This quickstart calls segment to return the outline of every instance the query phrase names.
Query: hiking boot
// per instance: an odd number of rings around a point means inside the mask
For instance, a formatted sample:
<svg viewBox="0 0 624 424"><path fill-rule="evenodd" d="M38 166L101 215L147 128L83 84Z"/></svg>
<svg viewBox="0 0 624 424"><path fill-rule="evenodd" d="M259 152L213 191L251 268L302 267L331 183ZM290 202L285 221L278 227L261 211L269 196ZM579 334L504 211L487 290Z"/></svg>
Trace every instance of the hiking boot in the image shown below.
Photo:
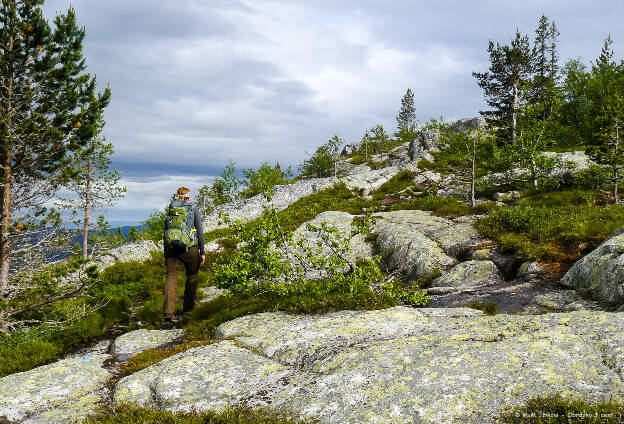
<svg viewBox="0 0 624 424"><path fill-rule="evenodd" d="M159 328L162 329L172 329L176 327L177 319L174 314L165 314L163 322L160 324Z"/></svg>

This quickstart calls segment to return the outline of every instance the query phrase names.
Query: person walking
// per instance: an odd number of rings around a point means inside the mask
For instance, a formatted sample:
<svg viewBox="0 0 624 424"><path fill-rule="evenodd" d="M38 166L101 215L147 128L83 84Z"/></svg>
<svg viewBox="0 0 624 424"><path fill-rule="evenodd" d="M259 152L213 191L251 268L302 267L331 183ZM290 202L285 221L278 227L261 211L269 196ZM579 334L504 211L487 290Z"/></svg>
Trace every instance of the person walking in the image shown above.
<svg viewBox="0 0 624 424"><path fill-rule="evenodd" d="M174 198L167 209L164 232L164 257L163 264L166 268L167 274L164 295L164 326L171 326L175 318L176 285L179 273L184 266L186 274L186 279L183 304L183 313L189 312L194 308L196 291L197 289L199 268L205 263L204 237L201 219L201 214L198 208L192 205L190 191L187 187L179 187Z"/></svg>

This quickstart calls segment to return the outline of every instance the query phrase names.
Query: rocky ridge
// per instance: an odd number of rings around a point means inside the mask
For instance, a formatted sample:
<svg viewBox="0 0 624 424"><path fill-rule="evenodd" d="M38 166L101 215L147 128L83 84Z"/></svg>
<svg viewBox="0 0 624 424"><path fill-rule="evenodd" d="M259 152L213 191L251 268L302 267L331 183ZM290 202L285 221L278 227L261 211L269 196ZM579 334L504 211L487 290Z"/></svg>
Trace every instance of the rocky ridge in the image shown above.
<svg viewBox="0 0 624 424"><path fill-rule="evenodd" d="M228 339L209 345L187 350L121 379L110 392L107 386L107 354L66 360L0 379L0 415L17 422L34 423L76 422L92 412L99 400L127 403L172 411L207 410L220 411L227 407L262 407L287 412L297 417L315 419L322 423L494 423L500 411L520 404L533 396L558 393L567 397L593 401L624 398L624 314L582 311L531 316L511 315L486 316L479 311L463 308L437 308L419 309L395 307L377 311L345 311L319 315L294 315L278 312L250 315L227 322L218 327L216 337ZM145 337L134 332L125 335L126 339Z"/></svg>

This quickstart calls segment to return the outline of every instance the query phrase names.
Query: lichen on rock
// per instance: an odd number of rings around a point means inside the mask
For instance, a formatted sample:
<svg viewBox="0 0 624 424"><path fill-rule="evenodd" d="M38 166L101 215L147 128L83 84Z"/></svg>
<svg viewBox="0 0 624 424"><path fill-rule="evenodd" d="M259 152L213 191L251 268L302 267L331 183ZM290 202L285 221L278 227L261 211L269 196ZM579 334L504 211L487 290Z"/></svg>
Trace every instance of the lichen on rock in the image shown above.
<svg viewBox="0 0 624 424"><path fill-rule="evenodd" d="M22 422L30 424L56 424L60 422L72 423L78 422L94 411L102 399L102 393L105 389L106 383L111 376L109 372L102 366L108 355L89 355L82 357L75 357L66 359L28 371L10 375L0 379L0 422L4 418L10 421Z"/></svg>
<svg viewBox="0 0 624 424"><path fill-rule="evenodd" d="M114 400L170 410L219 410L229 406L266 407L327 423L440 423L494 423L501 408L518 405L533 396L558 393L590 401L624 398L624 385L621 374L624 363L624 315L603 312L579 312L533 316L498 315L490 317L471 309L416 309L397 307L376 311L344 311L321 315L294 315L278 312L245 316L223 324L217 329L217 336L235 339L186 351L121 380L115 388Z"/></svg>

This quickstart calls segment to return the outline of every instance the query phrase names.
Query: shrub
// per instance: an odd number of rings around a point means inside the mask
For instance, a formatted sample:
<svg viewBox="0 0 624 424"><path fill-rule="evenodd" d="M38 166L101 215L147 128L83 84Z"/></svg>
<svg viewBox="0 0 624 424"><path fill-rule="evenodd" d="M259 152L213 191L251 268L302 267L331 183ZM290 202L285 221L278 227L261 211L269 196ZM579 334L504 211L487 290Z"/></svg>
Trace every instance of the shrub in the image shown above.
<svg viewBox="0 0 624 424"><path fill-rule="evenodd" d="M615 230L624 225L624 207L617 205L610 205L605 207L587 206L550 206L538 207L530 205L497 209L474 224L480 234L497 242L503 250L511 252L523 259L541 259L567 262L573 260L594 247Z"/></svg>
<svg viewBox="0 0 624 424"><path fill-rule="evenodd" d="M608 168L597 165L590 165L589 167L578 172L574 178L574 185L581 189L589 189L589 190L601 187L613 182L611 181L612 176Z"/></svg>

